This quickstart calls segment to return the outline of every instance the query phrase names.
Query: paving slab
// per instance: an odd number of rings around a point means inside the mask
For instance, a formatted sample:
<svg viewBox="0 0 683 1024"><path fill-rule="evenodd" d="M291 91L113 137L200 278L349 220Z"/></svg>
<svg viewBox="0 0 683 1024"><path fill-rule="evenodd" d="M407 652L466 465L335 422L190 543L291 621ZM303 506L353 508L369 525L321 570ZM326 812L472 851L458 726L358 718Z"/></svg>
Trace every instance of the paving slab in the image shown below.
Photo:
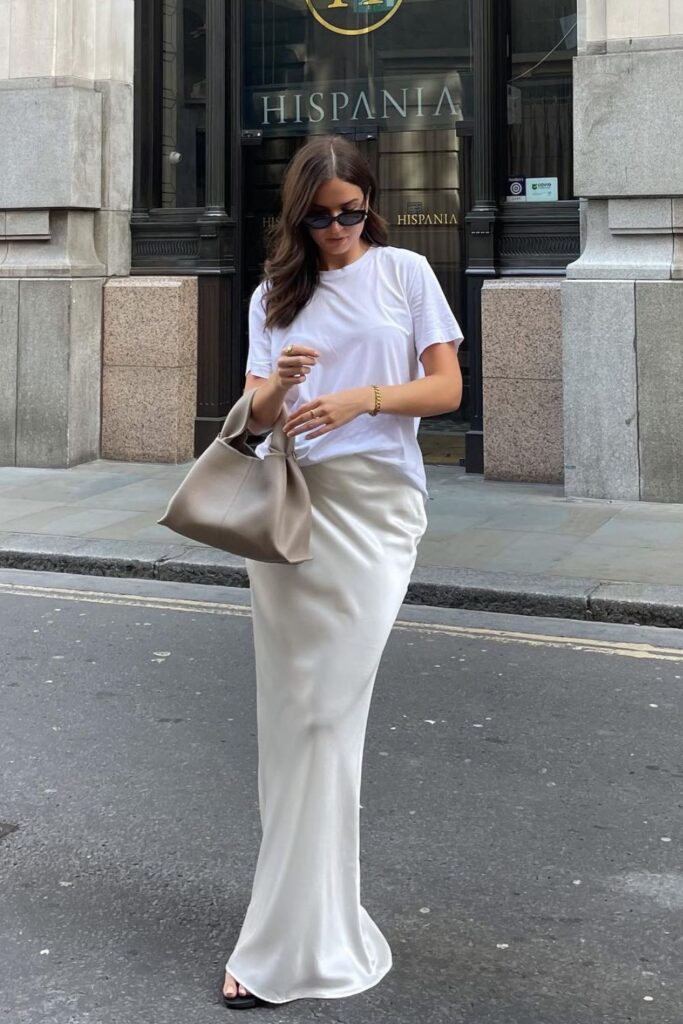
<svg viewBox="0 0 683 1024"><path fill-rule="evenodd" d="M683 582L683 545L675 544L658 549L638 546L608 545L591 538L580 541L567 556L561 559L553 566L552 571L563 575L580 577L590 575L605 581L639 583L657 585L666 584L675 586Z"/></svg>

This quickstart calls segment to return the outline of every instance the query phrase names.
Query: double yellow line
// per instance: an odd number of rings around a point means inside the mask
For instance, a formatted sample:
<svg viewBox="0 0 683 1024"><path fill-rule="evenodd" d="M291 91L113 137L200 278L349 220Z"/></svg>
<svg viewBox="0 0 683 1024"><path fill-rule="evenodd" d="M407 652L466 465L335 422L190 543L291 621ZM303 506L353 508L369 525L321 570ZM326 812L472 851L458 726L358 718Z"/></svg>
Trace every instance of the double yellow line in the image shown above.
<svg viewBox="0 0 683 1024"><path fill-rule="evenodd" d="M430 622L422 622L398 619L394 627L400 630L462 639L560 649L568 651L679 663L683 662L683 648L668 647L645 643L631 643L624 641L613 641L497 629L490 627L470 627ZM0 583L0 595L24 597L144 608L185 613L251 617L250 606L219 602L157 597L152 598L128 594L102 593L95 591Z"/></svg>

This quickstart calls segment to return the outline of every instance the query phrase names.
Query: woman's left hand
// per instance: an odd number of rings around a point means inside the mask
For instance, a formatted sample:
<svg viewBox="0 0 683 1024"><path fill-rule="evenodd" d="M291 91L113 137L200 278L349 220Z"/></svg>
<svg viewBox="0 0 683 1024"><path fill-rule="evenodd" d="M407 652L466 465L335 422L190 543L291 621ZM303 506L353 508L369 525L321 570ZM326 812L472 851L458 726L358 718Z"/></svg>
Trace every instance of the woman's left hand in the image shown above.
<svg viewBox="0 0 683 1024"><path fill-rule="evenodd" d="M374 409L374 392L372 387L358 387L320 396L298 408L285 422L284 430L287 437L305 433L306 439L318 437L339 427L363 413L368 413Z"/></svg>

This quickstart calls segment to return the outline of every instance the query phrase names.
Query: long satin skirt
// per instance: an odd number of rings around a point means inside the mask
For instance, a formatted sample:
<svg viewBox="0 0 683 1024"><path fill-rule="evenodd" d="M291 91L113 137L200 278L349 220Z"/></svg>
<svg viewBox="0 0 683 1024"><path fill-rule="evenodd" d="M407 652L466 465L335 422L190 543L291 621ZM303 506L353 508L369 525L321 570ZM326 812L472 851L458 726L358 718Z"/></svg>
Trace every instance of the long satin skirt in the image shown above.
<svg viewBox="0 0 683 1024"><path fill-rule="evenodd" d="M359 993L377 984L393 965L388 941L360 902L359 817L363 747L372 692L380 659L404 598L427 521L423 494L392 467L365 455L353 454L302 467L310 491L313 515L311 561L294 566L246 561L251 590L257 693L258 787L262 837L250 901L236 946L225 967L250 992L276 1004L299 998L339 998Z"/></svg>

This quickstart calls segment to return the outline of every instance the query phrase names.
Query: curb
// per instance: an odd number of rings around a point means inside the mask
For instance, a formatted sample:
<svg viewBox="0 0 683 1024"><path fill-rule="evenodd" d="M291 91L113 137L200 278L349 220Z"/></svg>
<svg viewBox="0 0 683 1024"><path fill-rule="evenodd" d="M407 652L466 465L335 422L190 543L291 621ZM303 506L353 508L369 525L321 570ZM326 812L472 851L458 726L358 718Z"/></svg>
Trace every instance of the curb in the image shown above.
<svg viewBox="0 0 683 1024"><path fill-rule="evenodd" d="M575 578L487 572L467 569L415 566L404 603L532 616L576 619L599 622L646 625L670 628L683 628L683 587ZM149 543L10 533L0 533L0 568L125 578L135 578L248 588L249 583L244 560L224 552L196 545Z"/></svg>

